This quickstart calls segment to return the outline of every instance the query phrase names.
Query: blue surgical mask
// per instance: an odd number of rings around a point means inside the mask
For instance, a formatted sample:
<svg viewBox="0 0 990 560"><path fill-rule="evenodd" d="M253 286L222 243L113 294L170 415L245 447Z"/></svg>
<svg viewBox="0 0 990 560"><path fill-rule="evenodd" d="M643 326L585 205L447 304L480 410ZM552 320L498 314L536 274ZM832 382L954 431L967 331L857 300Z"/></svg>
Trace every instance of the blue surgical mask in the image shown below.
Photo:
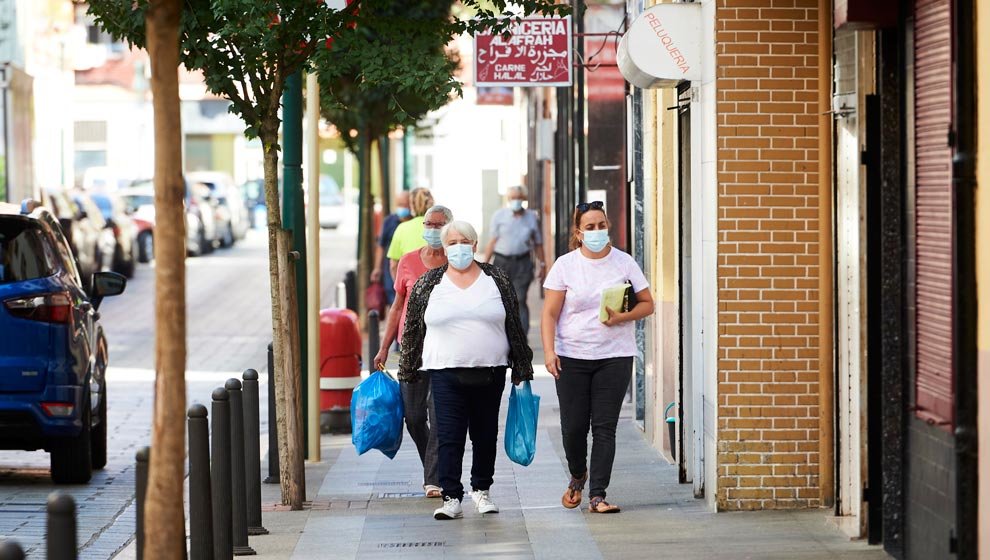
<svg viewBox="0 0 990 560"><path fill-rule="evenodd" d="M408 218L411 214L410 209L405 207L398 207L395 212L396 216L400 219L404 219Z"/></svg>
<svg viewBox="0 0 990 560"><path fill-rule="evenodd" d="M583 231L583 245L589 250L594 253L600 252L602 250L608 245L609 239L608 230L604 229L602 230L587 230Z"/></svg>
<svg viewBox="0 0 990 560"><path fill-rule="evenodd" d="M463 270L467 268L474 259L474 251L472 245L464 244L454 244L446 247L446 253L449 264L458 270Z"/></svg>
<svg viewBox="0 0 990 560"><path fill-rule="evenodd" d="M441 230L434 228L425 228L422 235L423 238L431 248L436 249L440 248L442 246L441 235Z"/></svg>
<svg viewBox="0 0 990 560"><path fill-rule="evenodd" d="M523 201L519 199L512 199L507 202L509 207L513 212L517 212L523 209Z"/></svg>

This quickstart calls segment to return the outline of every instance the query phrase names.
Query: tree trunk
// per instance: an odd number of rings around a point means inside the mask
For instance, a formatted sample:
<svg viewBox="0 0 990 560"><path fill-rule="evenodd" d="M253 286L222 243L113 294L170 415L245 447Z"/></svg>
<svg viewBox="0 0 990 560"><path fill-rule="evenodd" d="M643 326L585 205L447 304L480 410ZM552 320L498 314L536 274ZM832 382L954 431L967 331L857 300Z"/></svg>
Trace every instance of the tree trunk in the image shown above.
<svg viewBox="0 0 990 560"><path fill-rule="evenodd" d="M302 509L305 493L304 437L302 428L300 363L298 325L296 319L295 268L290 260L291 246L291 234L282 228L278 183L278 147L277 114L265 116L266 122L262 123L261 139L264 152L264 177L268 227L273 343L275 369L271 386L276 392L276 420L278 433L279 449L269 451L279 453L282 503L294 510Z"/></svg>
<svg viewBox="0 0 990 560"><path fill-rule="evenodd" d="M185 558L183 491L185 450L185 380L186 350L185 278L186 234L184 204L185 188L182 175L180 104L178 91L179 31L182 0L152 0L146 18L147 47L151 61L155 143L154 164L155 210L157 223L155 245L156 377L152 441L145 515L145 557L178 560Z"/></svg>
<svg viewBox="0 0 990 560"><path fill-rule="evenodd" d="M357 291L359 316L363 327L366 323L367 309L364 295L369 284L371 271L373 267L374 247L374 240L377 233L374 229L374 199L372 195L372 161L371 157L373 142L369 135L366 131L362 131L359 141L359 187L360 209L358 258L357 263Z"/></svg>
<svg viewBox="0 0 990 560"><path fill-rule="evenodd" d="M391 169L390 140L387 134L383 134L380 138L378 144L378 149L380 166L381 188L381 194L382 216L389 216L392 212L393 193L391 175Z"/></svg>

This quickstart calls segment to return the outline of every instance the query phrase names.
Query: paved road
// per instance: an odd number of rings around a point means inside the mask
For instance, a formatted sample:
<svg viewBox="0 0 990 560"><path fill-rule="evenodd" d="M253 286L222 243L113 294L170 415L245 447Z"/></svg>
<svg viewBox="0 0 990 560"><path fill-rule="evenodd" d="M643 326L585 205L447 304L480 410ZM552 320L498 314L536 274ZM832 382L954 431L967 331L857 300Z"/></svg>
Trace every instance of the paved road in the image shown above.
<svg viewBox="0 0 990 560"><path fill-rule="evenodd" d="M107 468L95 473L89 485L57 487L50 482L48 454L41 452L0 451L0 539L15 538L30 555L40 557L44 550L46 496L56 489L72 494L78 505L78 539L81 559L107 559L118 553L134 536L133 489L134 485L133 458L137 449L150 443L154 371L154 351L153 266L141 266L124 295L106 300L100 312L110 345L110 370L108 374L110 443ZM266 352L271 333L266 237L263 232L255 231L232 248L187 261L188 341L188 401L208 404L210 390L249 367L262 371L262 407L267 401ZM339 231L324 231L321 235L322 307L331 305L335 287L346 270L354 266L355 224L345 224ZM266 412L262 411L262 431L267 432Z"/></svg>

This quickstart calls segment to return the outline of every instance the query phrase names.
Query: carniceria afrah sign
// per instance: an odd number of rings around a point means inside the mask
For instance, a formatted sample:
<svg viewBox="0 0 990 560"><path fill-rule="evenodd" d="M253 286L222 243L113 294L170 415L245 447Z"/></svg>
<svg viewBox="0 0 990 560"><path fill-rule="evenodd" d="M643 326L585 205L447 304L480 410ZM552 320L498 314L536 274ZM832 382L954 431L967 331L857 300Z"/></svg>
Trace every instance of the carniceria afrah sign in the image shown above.
<svg viewBox="0 0 990 560"><path fill-rule="evenodd" d="M474 58L476 86L515 86L522 87L567 86L572 84L572 62L571 53L572 29L570 16L561 18L529 18L513 23L505 36L487 31L476 34Z"/></svg>
<svg viewBox="0 0 990 560"><path fill-rule="evenodd" d="M701 79L701 5L697 3L659 4L646 10L636 18L620 41L617 54L617 62L620 71L627 81L635 86L646 89L665 87L674 87L683 80L693 81Z"/></svg>

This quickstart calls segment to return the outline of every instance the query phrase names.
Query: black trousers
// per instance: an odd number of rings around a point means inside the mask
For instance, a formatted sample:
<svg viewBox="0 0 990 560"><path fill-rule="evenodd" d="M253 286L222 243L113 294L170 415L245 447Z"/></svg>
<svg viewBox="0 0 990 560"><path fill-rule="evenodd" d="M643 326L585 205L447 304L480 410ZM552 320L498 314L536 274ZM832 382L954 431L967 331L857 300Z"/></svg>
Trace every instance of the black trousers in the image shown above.
<svg viewBox="0 0 990 560"><path fill-rule="evenodd" d="M431 371L432 392L437 423L438 457L438 473L443 496L463 500L464 488L461 482L462 466L466 440L466 436L470 434L473 450L471 485L473 490L488 490L493 482L497 445L500 403L506 380L506 366L491 368L456 368Z"/></svg>
<svg viewBox="0 0 990 560"><path fill-rule="evenodd" d="M631 379L633 358L626 357L591 360L576 359L560 356L561 368L560 376L555 383L559 402L563 445L570 473L575 477L583 476L588 471L587 454L587 437L590 428L593 442L589 473L590 497L605 497L613 466L615 453L616 428L623 401Z"/></svg>
<svg viewBox="0 0 990 560"><path fill-rule="evenodd" d="M528 253L522 256L509 257L496 253L493 260L493 264L503 269L509 277L517 296L520 317L525 334L528 334L530 326L530 317L527 299L529 287L534 278L534 265Z"/></svg>

